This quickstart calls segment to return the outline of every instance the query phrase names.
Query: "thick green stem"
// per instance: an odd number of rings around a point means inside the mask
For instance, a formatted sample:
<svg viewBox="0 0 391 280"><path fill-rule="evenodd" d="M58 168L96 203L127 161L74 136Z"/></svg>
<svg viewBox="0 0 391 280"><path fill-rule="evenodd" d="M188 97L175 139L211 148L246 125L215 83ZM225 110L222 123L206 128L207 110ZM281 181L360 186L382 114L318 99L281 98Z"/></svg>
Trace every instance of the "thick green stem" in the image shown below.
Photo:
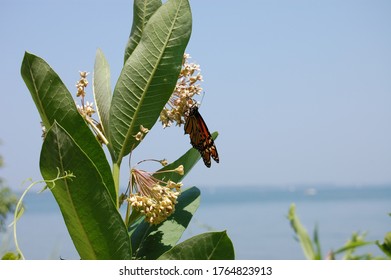
<svg viewBox="0 0 391 280"><path fill-rule="evenodd" d="M113 178L115 187L116 195L116 206L118 210L119 208L119 189L120 177L119 179L120 173L120 163L114 163L113 166Z"/></svg>
<svg viewBox="0 0 391 280"><path fill-rule="evenodd" d="M128 229L129 225L129 219L131 211L129 210L131 210L131 206L129 201L127 201L127 207L125 219L125 224Z"/></svg>

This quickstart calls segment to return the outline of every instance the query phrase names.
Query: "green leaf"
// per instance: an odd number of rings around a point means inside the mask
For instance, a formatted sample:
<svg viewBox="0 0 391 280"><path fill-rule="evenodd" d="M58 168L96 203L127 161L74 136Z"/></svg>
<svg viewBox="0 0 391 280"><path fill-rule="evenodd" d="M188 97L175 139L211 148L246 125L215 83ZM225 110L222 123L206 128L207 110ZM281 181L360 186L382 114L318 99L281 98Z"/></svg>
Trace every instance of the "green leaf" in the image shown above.
<svg viewBox="0 0 391 280"><path fill-rule="evenodd" d="M350 257L357 248L368 245L372 244L375 242L371 242L365 241L365 236L366 236L365 232L364 234L353 233L351 237L346 243L344 246L338 249L333 252L334 255L339 254L344 252L348 252L347 253L345 257Z"/></svg>
<svg viewBox="0 0 391 280"><path fill-rule="evenodd" d="M162 4L161 0L135 0L133 8L133 23L130 34L128 42L126 46L124 58L124 64L138 44L141 38L144 29L149 19L153 14Z"/></svg>
<svg viewBox="0 0 391 280"><path fill-rule="evenodd" d="M235 258L234 248L232 243L230 239L226 233L226 230L221 232L210 232L201 234L193 237L177 245L169 251L160 256L158 260L234 260Z"/></svg>
<svg viewBox="0 0 391 280"><path fill-rule="evenodd" d="M102 179L108 188L113 201L117 201L117 196L112 176L110 167L106 159L105 153L93 134L77 110L75 103L71 95L59 77L44 60L32 54L26 52L24 56L21 68L21 74L29 90L37 108L44 125L47 129L51 127L55 121L63 127L72 137L80 147L92 160L102 175Z"/></svg>
<svg viewBox="0 0 391 280"><path fill-rule="evenodd" d="M52 184L48 184L59 206L70 235L79 254L82 259L131 259L131 245L125 225L105 185L102 174L88 154L84 152L78 144L67 131L55 122L47 134L43 144L40 160L40 165L42 176L46 181L55 179L60 174L70 172L76 177L72 179L59 179Z"/></svg>
<svg viewBox="0 0 391 280"><path fill-rule="evenodd" d="M381 242L377 242L378 247L382 250L384 254L386 254L390 259L391 257L391 232L388 232L386 235L382 244L379 243Z"/></svg>
<svg viewBox="0 0 391 280"><path fill-rule="evenodd" d="M188 0L169 0L154 13L147 23L139 43L124 65L114 90L110 111L109 128L109 137L117 158L116 162L120 163L124 157L140 143L134 137L140 130L140 124L150 130L157 120L162 109L167 102L173 91L180 73L183 55L191 33L191 13Z"/></svg>
<svg viewBox="0 0 391 280"><path fill-rule="evenodd" d="M319 233L317 225L316 227L315 225L314 232L313 242L315 246L314 252L315 250L316 254L316 255L318 259L321 259L322 256L321 247L319 236Z"/></svg>
<svg viewBox="0 0 391 280"><path fill-rule="evenodd" d="M176 205L175 213L162 223L158 225L150 225L143 219L131 235L132 246L135 259L155 259L165 252L170 249L178 242L193 216L193 215L199 206L200 200L200 192L198 188L193 187L182 192L178 199L178 203Z"/></svg>
<svg viewBox="0 0 391 280"><path fill-rule="evenodd" d="M7 252L2 256L1 260L21 260L21 256L22 255L18 254L11 252Z"/></svg>
<svg viewBox="0 0 391 280"><path fill-rule="evenodd" d="M306 229L304 228L295 212L295 206L293 203L289 209L288 218L291 224L291 226L295 232L299 240L300 244L307 259L313 259L311 260L320 259L320 256L317 255L314 250L312 242L308 234Z"/></svg>
<svg viewBox="0 0 391 280"><path fill-rule="evenodd" d="M170 180L174 182L180 182L190 171L200 159L201 158L200 154L196 149L192 148L190 148L187 152L175 161L157 171L154 175L155 178L166 181ZM184 169L184 173L185 174L181 175L175 172L159 173L159 172L167 170L172 170L178 167L179 165L183 165ZM212 132L212 138L215 140L218 136L218 132L214 132L213 134Z"/></svg>
<svg viewBox="0 0 391 280"><path fill-rule="evenodd" d="M110 68L108 63L102 51L99 49L97 49L94 67L93 84L93 91L96 108L105 135L107 135L106 131L108 130L109 115L109 111L112 97L110 79Z"/></svg>
<svg viewBox="0 0 391 280"><path fill-rule="evenodd" d="M360 247L370 245L374 243L374 242L365 241L361 240L363 241L351 241L347 244L333 252L333 254L337 255L338 254L348 251L352 251L352 254L354 250Z"/></svg>

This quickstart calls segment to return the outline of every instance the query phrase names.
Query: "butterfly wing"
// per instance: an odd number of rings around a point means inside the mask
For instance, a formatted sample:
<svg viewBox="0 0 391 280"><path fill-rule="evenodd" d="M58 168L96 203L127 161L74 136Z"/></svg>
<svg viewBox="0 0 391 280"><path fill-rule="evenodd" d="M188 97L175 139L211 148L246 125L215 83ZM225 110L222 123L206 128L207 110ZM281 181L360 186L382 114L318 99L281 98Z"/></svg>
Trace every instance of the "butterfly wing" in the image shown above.
<svg viewBox="0 0 391 280"><path fill-rule="evenodd" d="M184 129L185 130L185 134L189 134L191 143L193 147L199 151L203 159L204 163L207 167L211 167L211 156L216 162L220 162L219 161L218 153L213 140L206 124L199 112L197 106L193 106L189 110Z"/></svg>

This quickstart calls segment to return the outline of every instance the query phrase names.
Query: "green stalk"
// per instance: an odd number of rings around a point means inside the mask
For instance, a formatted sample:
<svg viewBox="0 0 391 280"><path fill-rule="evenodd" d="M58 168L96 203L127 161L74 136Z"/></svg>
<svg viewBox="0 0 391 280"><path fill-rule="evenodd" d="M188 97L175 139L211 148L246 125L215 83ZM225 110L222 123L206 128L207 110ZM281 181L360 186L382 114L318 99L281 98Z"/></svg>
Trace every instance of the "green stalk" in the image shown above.
<svg viewBox="0 0 391 280"><path fill-rule="evenodd" d="M113 172L113 178L115 187L116 197L116 206L118 210L119 208L119 185L120 177L119 179L120 173L120 162L119 164L118 162L113 164L113 169L112 174Z"/></svg>

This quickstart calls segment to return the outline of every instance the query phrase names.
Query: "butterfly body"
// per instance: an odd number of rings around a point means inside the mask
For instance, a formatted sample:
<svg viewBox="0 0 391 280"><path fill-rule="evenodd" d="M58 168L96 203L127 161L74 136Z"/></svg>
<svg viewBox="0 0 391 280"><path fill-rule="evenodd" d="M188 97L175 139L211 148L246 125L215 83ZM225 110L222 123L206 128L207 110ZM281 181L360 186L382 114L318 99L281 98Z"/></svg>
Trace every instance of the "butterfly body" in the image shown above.
<svg viewBox="0 0 391 280"><path fill-rule="evenodd" d="M190 138L190 142L193 147L199 151L203 159L204 163L207 167L211 167L211 157L218 163L219 159L218 153L216 147L206 124L199 112L198 107L195 105L188 110L184 128L185 134L189 134Z"/></svg>

